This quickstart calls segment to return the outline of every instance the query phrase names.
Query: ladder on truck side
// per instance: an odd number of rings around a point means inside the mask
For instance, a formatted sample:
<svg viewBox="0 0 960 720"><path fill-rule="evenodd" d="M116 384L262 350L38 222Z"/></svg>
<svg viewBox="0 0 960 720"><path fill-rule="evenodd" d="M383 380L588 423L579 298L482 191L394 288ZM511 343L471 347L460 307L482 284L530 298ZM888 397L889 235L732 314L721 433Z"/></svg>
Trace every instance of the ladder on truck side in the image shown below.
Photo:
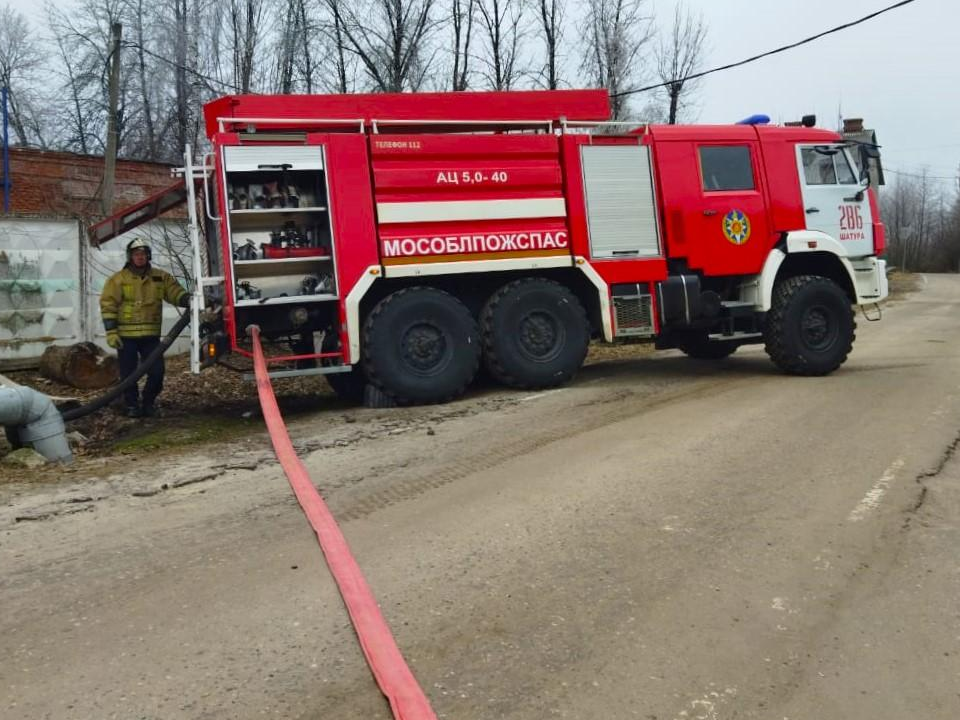
<svg viewBox="0 0 960 720"><path fill-rule="evenodd" d="M193 258L194 274L193 295L190 310L192 314L191 321L191 372L199 375L202 365L200 327L200 316L206 309L206 298L205 287L224 285L225 275L212 276L207 275L207 265L201 252L200 231L199 219L197 215L197 202L196 191L198 185L203 184L204 210L207 218L216 223L220 220L212 214L208 181L214 170L212 162L213 154L208 152L203 155L199 167L193 164L191 146L187 144L184 155L184 167L175 169L174 173L182 176L187 189L188 229ZM193 182L185 182L188 178Z"/></svg>

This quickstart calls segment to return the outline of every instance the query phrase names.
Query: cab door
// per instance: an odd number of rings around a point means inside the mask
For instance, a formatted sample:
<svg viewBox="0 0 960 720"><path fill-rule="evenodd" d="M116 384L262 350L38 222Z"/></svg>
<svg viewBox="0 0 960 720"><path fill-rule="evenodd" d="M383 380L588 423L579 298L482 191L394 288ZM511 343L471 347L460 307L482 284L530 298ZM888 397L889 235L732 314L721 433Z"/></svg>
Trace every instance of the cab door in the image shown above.
<svg viewBox="0 0 960 720"><path fill-rule="evenodd" d="M686 212L686 223L692 237L696 242L696 250L691 251L691 266L701 268L708 274L718 275L752 273L759 272L768 253L770 245L770 229L759 154L759 144L753 140L724 143L696 143L696 153L699 170L699 195Z"/></svg>
<svg viewBox="0 0 960 720"><path fill-rule="evenodd" d="M841 145L798 145L797 150L797 160L807 229L821 231L842 243L849 257L867 256L873 254L872 216L867 194L858 181L848 154Z"/></svg>

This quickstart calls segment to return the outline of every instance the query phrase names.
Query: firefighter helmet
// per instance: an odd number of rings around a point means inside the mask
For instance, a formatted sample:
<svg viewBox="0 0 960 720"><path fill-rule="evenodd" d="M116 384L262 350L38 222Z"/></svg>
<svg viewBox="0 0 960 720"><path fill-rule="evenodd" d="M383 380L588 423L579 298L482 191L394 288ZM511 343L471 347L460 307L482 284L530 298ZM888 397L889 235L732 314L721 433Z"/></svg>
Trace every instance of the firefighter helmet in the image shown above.
<svg viewBox="0 0 960 720"><path fill-rule="evenodd" d="M129 242L126 247L126 257L128 262L132 261L132 255L135 250L140 249L144 249L146 252L148 262L152 259L152 252L148 243L142 238L137 237Z"/></svg>

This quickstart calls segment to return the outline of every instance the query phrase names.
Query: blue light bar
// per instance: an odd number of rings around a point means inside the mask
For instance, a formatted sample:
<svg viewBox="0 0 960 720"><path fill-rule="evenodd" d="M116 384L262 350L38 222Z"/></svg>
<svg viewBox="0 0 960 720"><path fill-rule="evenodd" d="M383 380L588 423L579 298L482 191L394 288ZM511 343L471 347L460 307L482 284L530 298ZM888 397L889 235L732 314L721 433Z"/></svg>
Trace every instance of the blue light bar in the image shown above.
<svg viewBox="0 0 960 720"><path fill-rule="evenodd" d="M763 114L755 114L737 122L736 124L745 125L764 125L770 123L770 116Z"/></svg>

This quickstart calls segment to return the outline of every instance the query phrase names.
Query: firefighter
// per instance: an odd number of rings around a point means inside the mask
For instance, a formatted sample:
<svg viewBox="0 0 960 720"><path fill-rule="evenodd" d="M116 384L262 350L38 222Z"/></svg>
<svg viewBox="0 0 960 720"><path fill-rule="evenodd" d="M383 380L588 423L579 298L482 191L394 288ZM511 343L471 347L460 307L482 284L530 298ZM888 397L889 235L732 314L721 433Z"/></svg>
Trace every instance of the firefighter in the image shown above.
<svg viewBox="0 0 960 720"><path fill-rule="evenodd" d="M141 238L135 238L126 246L126 265L106 281L100 299L101 313L108 345L117 350L121 379L128 377L136 368L160 343L162 308L164 300L174 305L186 308L190 303L190 293L168 273L151 265L152 254L148 243ZM134 383L124 392L125 414L129 417L151 416L155 414L155 401L162 389L164 374L164 362L162 354L148 371L140 405L138 384Z"/></svg>

